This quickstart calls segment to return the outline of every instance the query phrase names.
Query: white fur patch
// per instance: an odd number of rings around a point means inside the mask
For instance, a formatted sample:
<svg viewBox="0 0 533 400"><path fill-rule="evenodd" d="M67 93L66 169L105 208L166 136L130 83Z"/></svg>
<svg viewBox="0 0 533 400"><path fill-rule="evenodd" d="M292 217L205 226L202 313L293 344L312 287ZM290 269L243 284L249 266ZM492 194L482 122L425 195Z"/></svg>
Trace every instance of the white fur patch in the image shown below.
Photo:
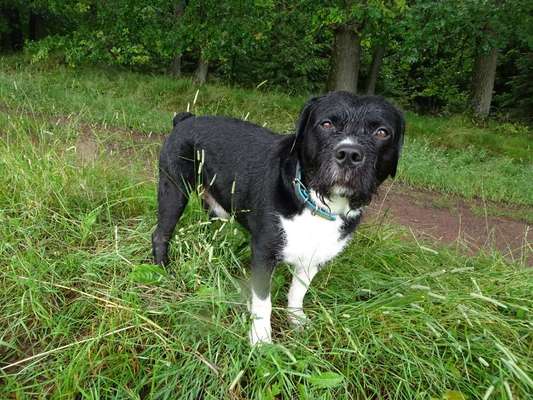
<svg viewBox="0 0 533 400"><path fill-rule="evenodd" d="M306 319L303 309L303 300L311 282L318 271L320 266L333 258L342 251L351 238L350 235L342 238L341 228L344 222L339 216L334 222L313 214L307 207L302 213L290 219L280 217L281 225L284 232L285 245L282 251L283 260L295 266L294 273L288 295L288 308L290 321L297 326L304 323ZM322 203L316 194L312 190L311 195L316 204L323 208L327 205L333 213L355 217L361 213L360 209L350 210L348 199L338 194L332 195L330 199L326 199L326 204Z"/></svg>
<svg viewBox="0 0 533 400"><path fill-rule="evenodd" d="M256 295L252 289L252 295L250 307L251 316L253 320L251 329L249 333L249 339L251 344L254 345L261 343L271 343L271 314L272 308L270 294L264 299L262 299Z"/></svg>
<svg viewBox="0 0 533 400"><path fill-rule="evenodd" d="M347 197L353 193L353 190L349 188L343 186L339 186L337 185L332 188L332 193L335 195L343 197Z"/></svg>
<svg viewBox="0 0 533 400"><path fill-rule="evenodd" d="M340 142L339 142L337 146L343 145L345 144L349 145L356 144L356 143L353 139L349 138L346 138L344 139Z"/></svg>
<svg viewBox="0 0 533 400"><path fill-rule="evenodd" d="M349 200L345 197L339 187L335 187L332 194L329 199L324 199L325 203L321 201L314 191L310 192L311 197L315 203L322 208L327 210L328 208L332 213L340 215L346 215L350 210L349 204Z"/></svg>
<svg viewBox="0 0 533 400"><path fill-rule="evenodd" d="M313 266L319 266L333 258L342 250L349 240L349 236L341 239L343 220L338 216L334 222L314 214L306 207L301 214L295 216L290 219L280 217L282 228L284 232L285 245L282 251L283 260L294 265L306 268ZM331 199L326 199L326 204L322 203L314 191L311 191L311 196L316 204L325 209L329 208L333 213L347 215L348 213L359 212L361 210L350 210L348 200L344 197L334 194Z"/></svg>
<svg viewBox="0 0 533 400"><path fill-rule="evenodd" d="M338 217L333 221L312 214L311 210L305 208L302 213L289 219L280 217L285 243L281 253L283 260L295 266L294 274L288 296L288 308L290 321L297 326L304 323L306 319L303 309L303 300L311 282L318 271L320 266L334 257L343 249L350 239L350 235L343 238L341 228L344 223L343 219ZM250 310L253 321L249 334L250 344L255 345L261 343L271 343L271 316L272 308L270 295L263 300L252 291ZM322 208L329 207L333 213L354 216L361 213L361 210L350 210L348 199L338 194L334 194L331 199L326 199L326 204L320 201L316 193L311 192L312 199Z"/></svg>
<svg viewBox="0 0 533 400"><path fill-rule="evenodd" d="M282 251L283 260L296 266L309 267L315 265L320 265L328 261L337 255L344 247L350 238L341 239L341 228L343 221L341 218L331 221L316 215L313 215L310 210L306 208L301 214L297 215L290 219L280 218L281 223L285 239L285 245Z"/></svg>

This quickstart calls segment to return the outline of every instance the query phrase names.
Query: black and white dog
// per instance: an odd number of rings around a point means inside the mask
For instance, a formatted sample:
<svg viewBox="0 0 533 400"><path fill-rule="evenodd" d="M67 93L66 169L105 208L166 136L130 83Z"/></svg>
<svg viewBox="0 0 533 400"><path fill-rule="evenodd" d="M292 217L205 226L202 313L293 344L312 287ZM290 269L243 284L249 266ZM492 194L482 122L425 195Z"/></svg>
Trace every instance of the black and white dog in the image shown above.
<svg viewBox="0 0 533 400"><path fill-rule="evenodd" d="M251 344L271 341L271 310L270 287L273 270L278 263L284 261L294 266L294 273L288 296L289 319L295 324L304 323L303 298L313 278L323 264L334 257L346 246L360 220L363 207L370 202L378 187L389 176L394 177L403 140L404 120L401 112L381 97L367 96L358 97L346 92L332 92L324 96L311 99L302 109L295 135L278 135L266 129L244 121L222 117L196 117L189 113L178 114L174 119L174 129L163 145L159 159L158 224L152 238L154 261L160 265L168 262L168 245L176 224L187 204L190 188L202 184L203 200L211 212L223 218L231 213L251 234L252 257L251 268L251 298L250 309L253 319L250 335Z"/></svg>

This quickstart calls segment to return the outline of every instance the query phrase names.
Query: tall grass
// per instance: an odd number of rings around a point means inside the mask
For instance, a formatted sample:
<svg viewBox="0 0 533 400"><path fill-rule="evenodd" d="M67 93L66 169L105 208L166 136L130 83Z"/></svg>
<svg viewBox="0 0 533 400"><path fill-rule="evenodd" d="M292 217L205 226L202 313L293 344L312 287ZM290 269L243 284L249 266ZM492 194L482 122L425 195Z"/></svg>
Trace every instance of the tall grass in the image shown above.
<svg viewBox="0 0 533 400"><path fill-rule="evenodd" d="M0 169L0 398L52 398L255 399L293 398L308 399L373 398L416 399L504 398L527 399L533 389L531 297L533 286L531 271L507 263L498 253L487 253L471 259L459 255L452 249L433 248L432 244L403 240L406 233L390 225L364 225L346 252L318 274L304 304L311 323L302 330L290 329L284 307L291 272L283 265L275 274L273 296L274 344L253 349L249 347L246 276L249 253L245 234L234 223L208 220L195 200L190 204L173 240L170 272L149 265L150 233L155 222L155 160L152 147L133 147L125 141L110 149L99 143L90 158L81 154L82 134L76 121L54 126L45 121L11 114L1 120Z"/></svg>

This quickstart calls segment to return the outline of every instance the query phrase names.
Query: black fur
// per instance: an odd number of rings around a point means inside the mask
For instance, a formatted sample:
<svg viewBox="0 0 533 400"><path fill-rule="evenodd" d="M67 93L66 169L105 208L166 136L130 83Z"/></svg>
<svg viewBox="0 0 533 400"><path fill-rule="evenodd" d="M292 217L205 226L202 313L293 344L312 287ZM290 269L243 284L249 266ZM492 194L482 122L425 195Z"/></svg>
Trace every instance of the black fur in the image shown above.
<svg viewBox="0 0 533 400"><path fill-rule="evenodd" d="M189 112L183 112L175 115L173 119L173 127L174 127L180 122L186 119L194 116L195 115Z"/></svg>
<svg viewBox="0 0 533 400"><path fill-rule="evenodd" d="M356 209L369 203L378 186L389 176L394 177L403 140L404 122L402 115L397 109L381 97L367 96L358 97L346 92L333 92L324 96L311 99L302 110L295 135L278 135L266 129L244 121L223 117L196 117L187 112L174 116L174 129L163 145L159 162L160 177L158 195L159 208L158 223L152 239L155 262L162 265L168 262L168 244L175 226L187 203L189 191L200 183L224 209L235 214L237 221L251 233L252 257L252 284L255 292L262 297L269 294L271 273L280 259L279 251L283 244L278 215L289 218L302 212L304 204L296 197L292 183L298 161L301 165L303 183L324 198L330 197L334 186L342 186L350 201L351 208ZM343 140L349 138L358 145L364 154L364 161L357 167L340 167L335 159L335 147ZM357 226L359 218L344 218L343 235L349 235ZM375 137L377 128L384 128L391 134L386 140ZM326 120L332 121L333 129L325 129L321 124ZM201 177L196 176L200 162L202 166Z"/></svg>
<svg viewBox="0 0 533 400"><path fill-rule="evenodd" d="M311 99L304 108L297 133L296 143L302 142L299 156L302 161L303 170L307 173L309 186L316 189L324 198L330 195L334 185L342 185L352 190L349 197L352 209L368 204L380 184L389 176L395 176L401 148L403 143L404 121L402 114L393 106L381 97L373 96L365 96L357 97L345 92L335 92L324 97ZM336 145L345 138L351 138L361 146L365 156L365 162L357 168L346 168L340 172L331 157ZM387 141L377 140L372 133L380 127L386 128L392 135ZM326 118L334 124L335 130L325 132L319 125ZM335 97L335 101L331 101L331 97Z"/></svg>

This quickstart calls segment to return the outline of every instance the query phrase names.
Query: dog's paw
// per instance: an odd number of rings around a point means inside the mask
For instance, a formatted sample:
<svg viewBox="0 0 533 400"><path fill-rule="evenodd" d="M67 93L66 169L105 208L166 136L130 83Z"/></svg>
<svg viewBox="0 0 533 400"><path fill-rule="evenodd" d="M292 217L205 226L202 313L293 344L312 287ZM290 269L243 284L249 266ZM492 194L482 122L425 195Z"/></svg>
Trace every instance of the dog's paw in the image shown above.
<svg viewBox="0 0 533 400"><path fill-rule="evenodd" d="M309 321L309 320L303 311L304 310L298 309L289 309L288 312L288 316L289 322L293 328L303 328Z"/></svg>
<svg viewBox="0 0 533 400"><path fill-rule="evenodd" d="M251 346L254 346L264 344L268 344L272 343L271 334L271 330L262 326L257 326L253 325L249 332L249 339Z"/></svg>

